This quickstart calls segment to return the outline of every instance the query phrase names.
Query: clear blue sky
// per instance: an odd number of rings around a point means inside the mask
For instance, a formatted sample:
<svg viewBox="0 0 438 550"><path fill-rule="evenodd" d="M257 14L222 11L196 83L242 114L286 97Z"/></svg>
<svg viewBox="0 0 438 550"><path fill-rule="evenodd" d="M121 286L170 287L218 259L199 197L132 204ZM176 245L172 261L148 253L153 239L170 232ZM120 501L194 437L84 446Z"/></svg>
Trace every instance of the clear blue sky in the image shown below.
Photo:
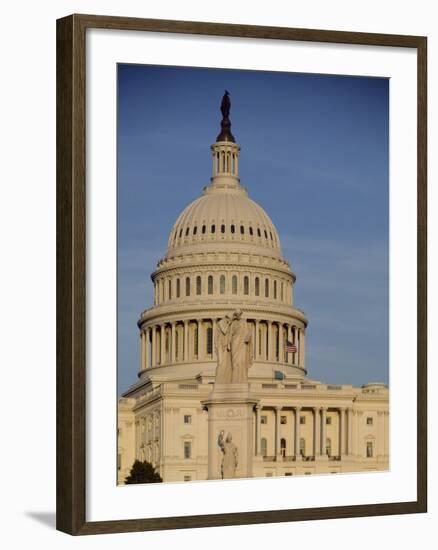
<svg viewBox="0 0 438 550"><path fill-rule="evenodd" d="M295 305L305 311L309 321L307 336L307 366L310 377L326 382L360 384L370 381L388 382L388 197L389 84L388 79L191 68L119 65L118 72L118 362L119 392L137 380L139 354L137 320L141 311L153 304L153 290L150 275L165 252L169 232L180 211L199 195L203 186L208 184L211 172L210 147L219 131L219 106L224 89L230 90L232 131L241 148L239 171L242 184L247 187L251 197L267 211L279 231L283 253L289 260L296 275Z"/></svg>

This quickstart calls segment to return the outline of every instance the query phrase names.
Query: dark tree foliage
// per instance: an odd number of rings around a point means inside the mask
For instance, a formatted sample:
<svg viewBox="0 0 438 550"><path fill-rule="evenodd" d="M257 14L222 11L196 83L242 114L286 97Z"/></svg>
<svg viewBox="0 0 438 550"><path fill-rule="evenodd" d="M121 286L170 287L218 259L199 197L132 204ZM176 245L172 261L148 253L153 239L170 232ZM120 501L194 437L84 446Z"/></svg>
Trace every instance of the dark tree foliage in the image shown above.
<svg viewBox="0 0 438 550"><path fill-rule="evenodd" d="M125 480L125 484L155 483L162 482L162 479L150 463L146 461L142 462L136 459L131 469L130 474Z"/></svg>

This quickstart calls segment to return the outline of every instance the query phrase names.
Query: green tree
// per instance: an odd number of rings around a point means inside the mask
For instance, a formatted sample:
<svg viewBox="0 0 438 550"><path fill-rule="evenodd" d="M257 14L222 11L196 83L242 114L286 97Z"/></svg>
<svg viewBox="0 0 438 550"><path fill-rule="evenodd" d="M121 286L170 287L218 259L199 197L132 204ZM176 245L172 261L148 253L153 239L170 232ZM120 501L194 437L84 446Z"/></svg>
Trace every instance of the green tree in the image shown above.
<svg viewBox="0 0 438 550"><path fill-rule="evenodd" d="M125 480L125 484L153 483L161 482L163 481L159 474L155 471L154 467L150 463L146 461L142 462L138 460L135 460L130 472L129 476Z"/></svg>

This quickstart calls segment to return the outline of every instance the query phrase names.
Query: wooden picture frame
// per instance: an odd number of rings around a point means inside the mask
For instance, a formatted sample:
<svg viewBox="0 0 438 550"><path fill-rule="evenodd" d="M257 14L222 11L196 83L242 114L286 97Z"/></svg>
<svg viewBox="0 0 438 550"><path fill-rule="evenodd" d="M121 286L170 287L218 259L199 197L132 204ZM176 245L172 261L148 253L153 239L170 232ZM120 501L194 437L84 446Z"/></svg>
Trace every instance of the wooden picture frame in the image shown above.
<svg viewBox="0 0 438 550"><path fill-rule="evenodd" d="M425 37L211 23L144 19L76 14L57 20L57 529L73 535L266 523L427 512L427 374L426 370L427 352L427 273L427 228L427 41ZM418 313L417 342L417 499L407 502L285 510L270 510L253 512L90 522L86 521L86 257L86 157L85 136L86 118L85 95L86 53L85 31L92 28L251 38L397 47L415 49L417 57L417 119L418 123L417 146L418 171L417 176L417 309Z"/></svg>

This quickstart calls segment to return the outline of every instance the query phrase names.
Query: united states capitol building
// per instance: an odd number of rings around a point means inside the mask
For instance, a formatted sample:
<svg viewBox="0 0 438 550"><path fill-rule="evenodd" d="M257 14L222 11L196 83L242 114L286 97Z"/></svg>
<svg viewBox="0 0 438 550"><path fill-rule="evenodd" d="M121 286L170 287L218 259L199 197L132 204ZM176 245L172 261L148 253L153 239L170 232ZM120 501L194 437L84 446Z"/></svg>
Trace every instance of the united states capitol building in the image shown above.
<svg viewBox="0 0 438 550"><path fill-rule="evenodd" d="M118 401L118 482L123 483L135 459L150 461L165 481L205 480L209 478L209 462L220 449L211 444L208 433L211 427L207 403L214 387L219 352L217 342L222 320L240 309L250 331L252 355L248 378L251 401L247 422L250 432L251 475L255 477L384 470L389 468L389 390L384 383L371 383L358 387L325 383L312 379L306 369L306 330L308 321L303 311L295 306L294 288L296 276L289 262L282 254L279 234L267 213L249 197L239 178L240 148L233 136L229 119L229 100L227 94L223 98L221 131L211 148L212 175L210 184L204 188L201 195L184 209L170 230L167 249L151 276L154 287L154 305L142 312L138 323L141 347L141 363L137 379ZM224 420L237 414L231 407L223 409Z"/></svg>

